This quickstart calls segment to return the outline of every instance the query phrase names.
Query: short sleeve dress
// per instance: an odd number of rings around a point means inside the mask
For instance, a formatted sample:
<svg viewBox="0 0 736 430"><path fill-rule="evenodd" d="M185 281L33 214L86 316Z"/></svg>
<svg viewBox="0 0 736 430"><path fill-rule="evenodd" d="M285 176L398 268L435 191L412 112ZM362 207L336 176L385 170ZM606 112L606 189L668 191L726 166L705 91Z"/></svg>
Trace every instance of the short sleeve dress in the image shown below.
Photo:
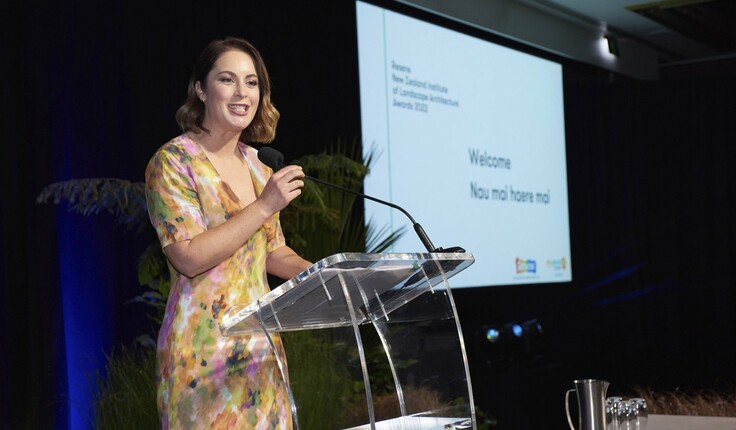
<svg viewBox="0 0 736 430"><path fill-rule="evenodd" d="M264 223L231 257L209 270L192 278L182 275L169 264L172 285L157 346L158 403L163 429L291 429L291 415L285 387L273 352L265 336L222 337L219 327L220 319L229 307L236 304L249 304L269 291L266 276L266 254L285 244L277 213ZM200 146L184 134L165 144L153 156L146 170L146 193L149 216L162 246L189 239L224 222L243 208L228 186L222 180ZM272 171L257 159L257 150L240 142L239 147L249 168L257 196L261 193ZM275 339L279 354L283 354L281 342Z"/></svg>

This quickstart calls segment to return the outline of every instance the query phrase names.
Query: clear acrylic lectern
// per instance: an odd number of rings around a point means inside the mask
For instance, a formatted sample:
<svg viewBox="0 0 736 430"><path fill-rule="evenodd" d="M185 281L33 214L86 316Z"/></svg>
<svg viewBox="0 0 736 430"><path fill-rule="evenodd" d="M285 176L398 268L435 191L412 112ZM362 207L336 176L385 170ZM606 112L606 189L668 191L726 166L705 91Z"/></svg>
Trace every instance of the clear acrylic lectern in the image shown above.
<svg viewBox="0 0 736 430"><path fill-rule="evenodd" d="M431 430L476 429L476 422L470 376L462 333L448 279L474 263L473 255L465 253L379 254L345 253L327 257L251 304L231 307L222 319L221 329L224 336L232 336L265 333L273 348L272 334L282 332L340 328L349 333L360 371L365 394L363 422L345 425L350 429ZM390 372L392 412L386 412L386 399L373 398L376 385L371 372L377 374L375 360L368 359L365 341L369 333L382 353L384 375ZM289 384L285 363L276 355L289 395L295 429L299 430L299 408Z"/></svg>

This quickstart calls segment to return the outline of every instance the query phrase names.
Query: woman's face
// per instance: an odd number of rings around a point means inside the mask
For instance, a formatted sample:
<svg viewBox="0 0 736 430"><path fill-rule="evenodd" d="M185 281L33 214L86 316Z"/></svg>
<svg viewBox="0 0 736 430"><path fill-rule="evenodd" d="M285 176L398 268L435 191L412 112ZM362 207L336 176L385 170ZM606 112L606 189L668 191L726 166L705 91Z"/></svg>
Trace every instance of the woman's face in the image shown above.
<svg viewBox="0 0 736 430"><path fill-rule="evenodd" d="M198 95L205 105L205 111L203 126L213 133L221 134L230 132L239 133L250 125L257 111L259 100L259 93L258 78L253 60L248 54L237 50L232 50L224 53L217 59L207 76L205 85L198 81L195 86Z"/></svg>

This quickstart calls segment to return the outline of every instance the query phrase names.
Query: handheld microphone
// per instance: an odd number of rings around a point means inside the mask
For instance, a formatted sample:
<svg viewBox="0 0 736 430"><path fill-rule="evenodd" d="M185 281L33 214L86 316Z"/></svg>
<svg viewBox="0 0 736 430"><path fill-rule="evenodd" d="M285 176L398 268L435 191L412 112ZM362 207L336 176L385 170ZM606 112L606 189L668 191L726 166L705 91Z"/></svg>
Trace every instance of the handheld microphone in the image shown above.
<svg viewBox="0 0 736 430"><path fill-rule="evenodd" d="M353 190L312 177L305 174L305 178L318 183L377 202L393 208L397 209L406 215L412 223L414 229L420 240L429 252L448 253L462 253L466 251L460 247L452 247L447 249L439 248L435 248L422 227L406 210L397 205ZM258 152L258 157L261 162L275 171L277 171L283 167L284 155L277 150L267 146L261 148Z"/></svg>

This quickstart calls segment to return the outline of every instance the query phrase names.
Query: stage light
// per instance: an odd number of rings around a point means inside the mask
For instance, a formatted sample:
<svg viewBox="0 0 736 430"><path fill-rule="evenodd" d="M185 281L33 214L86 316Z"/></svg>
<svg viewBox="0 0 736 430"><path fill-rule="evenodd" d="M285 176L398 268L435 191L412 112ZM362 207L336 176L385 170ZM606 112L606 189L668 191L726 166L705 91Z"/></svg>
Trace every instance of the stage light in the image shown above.
<svg viewBox="0 0 736 430"><path fill-rule="evenodd" d="M491 343L495 343L499 341L500 337L500 332L498 329L494 328L488 328L486 331L486 339Z"/></svg>
<svg viewBox="0 0 736 430"><path fill-rule="evenodd" d="M473 348L474 352L473 361L495 372L504 372L509 370L527 368L545 363L545 355L546 343L543 332L542 324L538 319L534 318L519 322L491 323L480 326L474 333L476 341Z"/></svg>
<svg viewBox="0 0 736 430"><path fill-rule="evenodd" d="M518 338L520 338L523 336L524 332L524 331L521 325L515 323L515 324L512 325L512 331L514 335Z"/></svg>

